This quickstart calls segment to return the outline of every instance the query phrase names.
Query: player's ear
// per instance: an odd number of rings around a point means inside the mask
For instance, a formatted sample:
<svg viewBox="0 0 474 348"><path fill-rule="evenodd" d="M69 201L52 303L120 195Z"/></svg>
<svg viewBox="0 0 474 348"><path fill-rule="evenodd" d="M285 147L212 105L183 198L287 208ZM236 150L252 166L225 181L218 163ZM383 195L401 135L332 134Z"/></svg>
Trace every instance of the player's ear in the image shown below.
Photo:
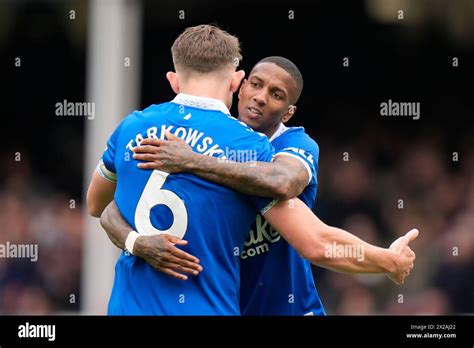
<svg viewBox="0 0 474 348"><path fill-rule="evenodd" d="M245 76L245 72L244 70L240 70L233 73L233 76L231 84L231 89L232 93L234 93L238 90L241 83Z"/></svg>
<svg viewBox="0 0 474 348"><path fill-rule="evenodd" d="M178 94L180 93L179 84L179 77L177 73L175 72L170 71L166 73L166 77L169 82L172 89L176 94Z"/></svg>
<svg viewBox="0 0 474 348"><path fill-rule="evenodd" d="M242 83L239 89L238 95L238 99L242 98L241 97L242 89L247 82L247 79L243 79Z"/></svg>
<svg viewBox="0 0 474 348"><path fill-rule="evenodd" d="M285 123L289 121L296 111L297 107L294 105L289 105L288 110L283 116L282 118L282 122Z"/></svg>

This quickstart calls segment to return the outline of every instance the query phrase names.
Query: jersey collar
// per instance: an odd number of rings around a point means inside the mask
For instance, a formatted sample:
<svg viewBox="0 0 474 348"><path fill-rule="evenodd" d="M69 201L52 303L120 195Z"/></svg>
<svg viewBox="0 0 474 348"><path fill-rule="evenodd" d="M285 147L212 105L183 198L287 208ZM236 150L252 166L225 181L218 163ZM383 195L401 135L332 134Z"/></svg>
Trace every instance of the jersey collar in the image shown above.
<svg viewBox="0 0 474 348"><path fill-rule="evenodd" d="M230 111L222 101L217 99L212 98L202 97L180 93L172 100L172 102L183 105L209 110L217 110L227 115L230 115Z"/></svg>
<svg viewBox="0 0 474 348"><path fill-rule="evenodd" d="M270 138L269 141L271 142L284 133L284 132L288 130L288 127L287 127L282 123L281 122L278 128L275 132Z"/></svg>

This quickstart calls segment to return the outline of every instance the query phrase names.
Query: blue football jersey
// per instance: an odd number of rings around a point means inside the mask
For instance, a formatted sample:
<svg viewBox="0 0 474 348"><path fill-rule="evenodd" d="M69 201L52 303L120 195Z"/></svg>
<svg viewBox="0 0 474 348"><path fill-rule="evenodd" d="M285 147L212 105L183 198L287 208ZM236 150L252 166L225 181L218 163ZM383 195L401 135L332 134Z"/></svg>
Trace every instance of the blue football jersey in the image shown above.
<svg viewBox="0 0 474 348"><path fill-rule="evenodd" d="M111 136L99 166L99 172L108 179L117 180L115 200L123 217L137 231L146 235L165 233L177 236L190 242L181 249L200 258L204 271L197 277L192 276L186 281L179 280L157 271L142 259L123 251L116 264L114 283L108 309L109 315L239 315L240 262L239 256L256 212L268 209L274 203L273 199L252 197L210 182L188 173L169 174L159 171L142 170L137 167L138 161L133 159L131 150L147 137L164 138L165 129L185 140L196 152L210 156L245 161L272 161L273 149L266 136L252 130L229 115L224 104L216 100L179 94L172 102L151 106L143 111L134 112L124 119Z"/></svg>
<svg viewBox="0 0 474 348"><path fill-rule="evenodd" d="M241 256L242 265L241 270L241 310L243 315L325 315L325 311L316 289L310 263L299 255L262 216L258 214ZM304 127L294 127L288 128L281 124L278 130L270 139L277 155L285 155L294 157L302 161L309 173L309 183L299 197L310 209L314 206L317 190L317 176L319 152L319 146L305 132Z"/></svg>

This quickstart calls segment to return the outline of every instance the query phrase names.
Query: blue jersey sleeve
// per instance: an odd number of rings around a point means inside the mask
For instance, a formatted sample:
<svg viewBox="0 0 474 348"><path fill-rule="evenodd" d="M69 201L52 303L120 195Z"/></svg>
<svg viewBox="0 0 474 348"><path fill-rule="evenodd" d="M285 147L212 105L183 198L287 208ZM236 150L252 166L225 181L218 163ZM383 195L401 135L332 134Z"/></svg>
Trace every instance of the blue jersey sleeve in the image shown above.
<svg viewBox="0 0 474 348"><path fill-rule="evenodd" d="M107 146L101 158L97 167L97 170L100 175L107 180L114 182L118 181L117 180L116 170L115 163L115 155L117 144L118 139L124 120L117 126L117 127L109 138L107 142Z"/></svg>
<svg viewBox="0 0 474 348"><path fill-rule="evenodd" d="M317 143L306 134L302 128L300 129L290 130L281 136L283 142L280 148L275 145L277 148L275 156L284 155L294 157L302 162L308 172L309 179L308 180L308 184L313 181L317 182L317 178L319 154L319 147ZM291 144L291 146L284 146L284 144Z"/></svg>
<svg viewBox="0 0 474 348"><path fill-rule="evenodd" d="M262 162L272 162L274 155L274 149L268 139L264 134L258 133L260 137L260 141L259 141L257 149L256 148L257 153L256 160ZM251 196L251 200L255 206L258 211L263 215L279 201L273 198Z"/></svg>

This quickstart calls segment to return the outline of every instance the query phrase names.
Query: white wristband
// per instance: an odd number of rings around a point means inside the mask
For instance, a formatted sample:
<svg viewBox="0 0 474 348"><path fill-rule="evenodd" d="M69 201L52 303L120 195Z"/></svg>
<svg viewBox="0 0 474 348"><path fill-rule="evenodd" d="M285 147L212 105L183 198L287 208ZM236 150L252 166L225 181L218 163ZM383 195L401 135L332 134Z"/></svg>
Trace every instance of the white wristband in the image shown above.
<svg viewBox="0 0 474 348"><path fill-rule="evenodd" d="M135 231L131 231L127 237L125 243L125 247L127 251L134 255L133 252L134 245L136 241L136 239L141 235Z"/></svg>

